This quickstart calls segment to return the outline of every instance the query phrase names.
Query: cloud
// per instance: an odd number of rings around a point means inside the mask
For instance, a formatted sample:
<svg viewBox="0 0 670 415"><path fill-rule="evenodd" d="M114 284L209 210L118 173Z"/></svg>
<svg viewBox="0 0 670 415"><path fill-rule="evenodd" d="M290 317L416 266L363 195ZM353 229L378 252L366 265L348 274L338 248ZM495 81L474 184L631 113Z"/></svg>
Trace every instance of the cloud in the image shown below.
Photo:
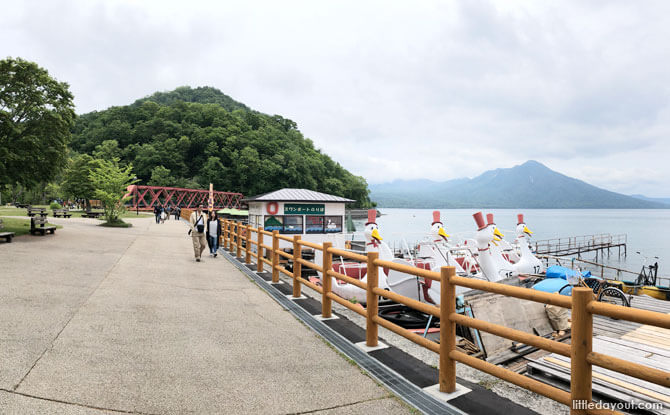
<svg viewBox="0 0 670 415"><path fill-rule="evenodd" d="M34 60L71 85L79 113L125 104L158 90L169 90L181 85L212 85L255 109L295 120L304 134L349 170L374 182L425 177L436 180L475 175L492 168L511 166L534 158L559 171L616 191L666 197L670 166L665 160L670 153L669 135L670 59L666 52L670 29L664 18L670 11L670 3L489 1L355 2L268 1L195 3L124 0L115 2L89 1L9 2L0 20L3 53Z"/></svg>

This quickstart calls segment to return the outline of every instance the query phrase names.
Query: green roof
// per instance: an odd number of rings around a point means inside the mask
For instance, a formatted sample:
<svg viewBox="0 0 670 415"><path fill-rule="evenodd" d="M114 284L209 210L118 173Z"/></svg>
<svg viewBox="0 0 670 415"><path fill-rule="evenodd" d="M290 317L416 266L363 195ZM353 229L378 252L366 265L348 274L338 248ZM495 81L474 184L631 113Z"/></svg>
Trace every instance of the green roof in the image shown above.
<svg viewBox="0 0 670 415"><path fill-rule="evenodd" d="M216 212L220 215L243 216L248 216L248 210L243 210L228 208L224 209L219 210Z"/></svg>

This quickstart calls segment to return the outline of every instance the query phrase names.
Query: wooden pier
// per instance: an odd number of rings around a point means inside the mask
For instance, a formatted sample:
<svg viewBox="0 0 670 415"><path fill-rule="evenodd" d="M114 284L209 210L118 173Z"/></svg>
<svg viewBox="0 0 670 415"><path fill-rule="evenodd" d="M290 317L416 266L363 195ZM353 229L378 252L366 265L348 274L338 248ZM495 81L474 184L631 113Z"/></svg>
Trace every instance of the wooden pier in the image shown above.
<svg viewBox="0 0 670 415"><path fill-rule="evenodd" d="M596 259L599 253L602 259L606 253L608 258L614 248L619 256L627 256L627 234L601 234L597 235L586 235L551 239L536 241L534 245L536 253L542 255L562 256L575 255L580 258L581 253L596 252Z"/></svg>

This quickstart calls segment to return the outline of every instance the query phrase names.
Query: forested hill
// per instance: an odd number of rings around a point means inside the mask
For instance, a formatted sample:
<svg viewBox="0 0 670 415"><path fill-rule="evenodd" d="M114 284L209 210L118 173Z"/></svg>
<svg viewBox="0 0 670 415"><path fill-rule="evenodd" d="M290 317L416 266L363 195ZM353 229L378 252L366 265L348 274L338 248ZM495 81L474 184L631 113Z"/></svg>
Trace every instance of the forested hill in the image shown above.
<svg viewBox="0 0 670 415"><path fill-rule="evenodd" d="M173 91L156 93L127 106L113 107L79 116L74 127L70 148L76 152L89 154L101 158L119 157L123 163L132 162L134 171L143 184L205 188L211 182L217 190L241 192L246 195L253 195L285 187L306 188L358 200L357 205L365 207L370 204L368 186L363 177L353 175L328 156L315 148L312 141L301 134L295 122L277 115L270 116L250 109L214 88L206 87L195 88L181 87Z"/></svg>

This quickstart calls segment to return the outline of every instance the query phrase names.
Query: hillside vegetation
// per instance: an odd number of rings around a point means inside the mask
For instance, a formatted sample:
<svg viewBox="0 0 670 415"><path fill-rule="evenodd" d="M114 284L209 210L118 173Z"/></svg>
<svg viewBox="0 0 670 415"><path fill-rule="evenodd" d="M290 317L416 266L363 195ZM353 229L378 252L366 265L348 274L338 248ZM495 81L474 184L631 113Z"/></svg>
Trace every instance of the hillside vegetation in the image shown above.
<svg viewBox="0 0 670 415"><path fill-rule="evenodd" d="M113 107L103 111L95 111L78 117L74 126L70 148L76 152L103 158L119 157L122 163L132 163L134 172L143 184L204 188L213 183L216 190L241 192L246 195L253 195L287 187L306 188L357 200L357 206L370 206L369 191L365 179L350 173L327 155L315 148L312 141L301 134L295 122L277 115L270 116L250 109L214 88L206 87L197 88L181 87L173 91L156 93L127 106Z"/></svg>

